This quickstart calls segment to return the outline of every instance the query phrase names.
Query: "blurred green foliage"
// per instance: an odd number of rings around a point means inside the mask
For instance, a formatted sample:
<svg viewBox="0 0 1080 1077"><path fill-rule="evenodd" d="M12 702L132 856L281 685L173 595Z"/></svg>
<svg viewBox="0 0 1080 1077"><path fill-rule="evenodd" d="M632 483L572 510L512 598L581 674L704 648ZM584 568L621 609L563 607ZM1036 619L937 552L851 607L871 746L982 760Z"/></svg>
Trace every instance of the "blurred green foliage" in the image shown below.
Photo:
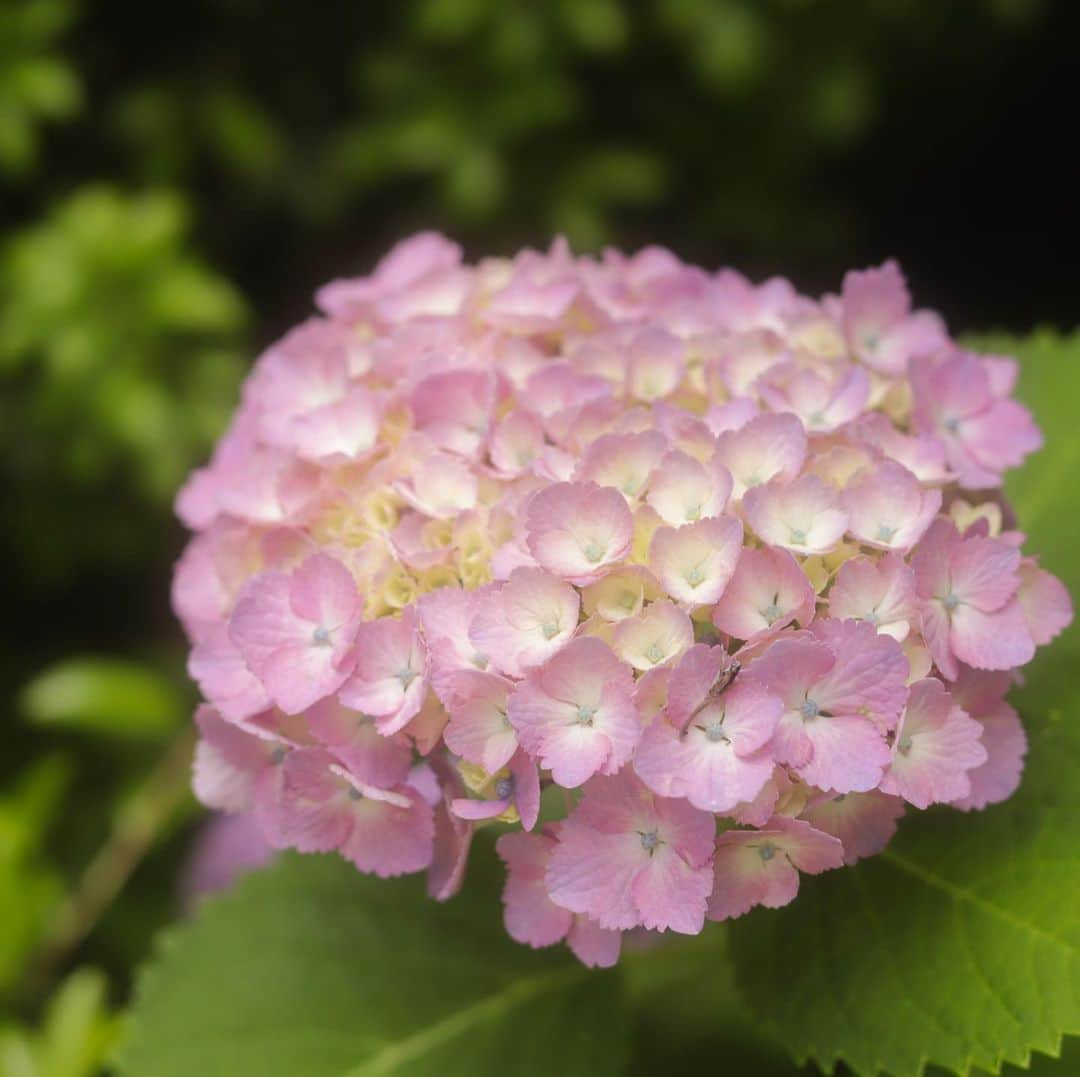
<svg viewBox="0 0 1080 1077"><path fill-rule="evenodd" d="M26 685L21 696L22 710L31 721L40 725L69 728L95 734L128 737L158 737L175 729L183 717L175 687L169 679L145 664L115 659L69 659L39 674Z"/></svg>
<svg viewBox="0 0 1080 1077"><path fill-rule="evenodd" d="M121 521L88 511L75 529L71 518L88 499L130 490L140 504L165 505L183 476L201 456L228 416L243 367L235 344L246 317L246 307L234 288L185 249L188 214L181 198L159 192L127 197L107 188L83 188L50 210L45 219L13 234L0 251L0 457L5 478L19 493L10 524L36 558L68 559L73 542L99 556L116 537L118 523L142 533L135 511ZM70 497L57 498L57 482ZM129 541L119 544L125 555L132 549Z"/></svg>
<svg viewBox="0 0 1080 1077"><path fill-rule="evenodd" d="M303 6L277 2L192 0L183 13L140 13L137 5L112 3L112 19L90 20L84 38L88 82L101 107L93 129L125 175L138 182L189 188L214 224L213 245L246 277L270 248L300 262L305 286L325 273L327 256L352 266L408 228L436 222L483 249L501 249L562 231L579 247L656 237L701 258L752 256L760 264L792 269L820 265L823 257L848 261L862 223L843 189L849 166L913 167L930 160L951 103L934 101L941 118L926 117L926 143L905 156L887 139L905 95L916 105L922 86L934 76L963 82L976 102L992 90L996 76L986 57L1016 49L1045 22L1045 0L872 0L860 5L841 0L428 0L321 6L316 18ZM139 44L162 33L172 43L128 64L121 79L100 57L109 42Z"/></svg>
<svg viewBox="0 0 1080 1077"><path fill-rule="evenodd" d="M61 756L41 756L26 766L11 787L0 796L0 911L0 1000L4 999L21 976L26 956L42 932L46 919L64 890L61 874L46 860L45 843L48 832L61 808L70 778L70 766Z"/></svg>
<svg viewBox="0 0 1080 1077"><path fill-rule="evenodd" d="M0 1072L6 1077L91 1077L98 1073L119 1032L119 1021L107 1008L107 979L97 970L83 969L73 973L62 982L49 1002L40 1029L32 1030L14 1025L0 1028Z"/></svg>
<svg viewBox="0 0 1080 1077"><path fill-rule="evenodd" d="M559 230L580 248L662 242L692 258L790 274L807 290L834 286L848 264L890 254L908 236L920 295L984 325L1002 318L1017 328L1073 310L1075 279L1023 246L1032 200L1000 196L983 178L989 162L1029 176L1043 143L985 155L1002 127L1001 109L1052 78L1042 53L1075 39L1053 0L549 0L388 0L310 6L282 0L194 0L179 6L120 0L0 0L0 481L6 494L0 538L6 617L0 620L0 696L7 705L0 765L0 1077L82 1077L99 1071L130 989L131 971L176 909L176 874L192 836L182 721L192 703L178 632L167 609L167 572L183 541L169 509L178 481L206 455L234 405L239 381L256 349L307 313L310 289L336 273L361 269L406 230L436 226L456 234L474 254L542 243ZM663 1011L652 1005L651 1039L675 1038ZM1027 269L1020 281L997 270L1010 256L1004 236ZM926 199L938 198L952 225L947 245ZM1038 173L1040 201L1052 206L1056 169ZM991 231L971 206L980 197L995 221Z"/></svg>
<svg viewBox="0 0 1080 1077"><path fill-rule="evenodd" d="M32 168L38 157L38 122L45 120L58 120L71 117L82 104L81 82L72 66L55 52L58 37L71 22L75 11L74 0L30 0L0 5L0 173L26 174Z"/></svg>

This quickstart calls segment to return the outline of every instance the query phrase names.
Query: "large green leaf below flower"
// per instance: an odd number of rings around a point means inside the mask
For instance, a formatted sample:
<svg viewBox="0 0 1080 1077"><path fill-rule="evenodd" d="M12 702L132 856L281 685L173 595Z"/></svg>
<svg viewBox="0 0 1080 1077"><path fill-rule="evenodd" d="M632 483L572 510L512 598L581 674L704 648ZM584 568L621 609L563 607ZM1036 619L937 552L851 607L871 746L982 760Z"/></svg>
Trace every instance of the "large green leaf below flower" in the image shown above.
<svg viewBox="0 0 1080 1077"><path fill-rule="evenodd" d="M1080 781L1080 684L1075 675L1077 636L1075 627L1032 664L1026 687L1015 696L1032 738L1023 785L1013 800L973 816L938 809L906 820L889 850L858 867L805 881L797 901L779 912L758 911L731 929L738 981L750 1006L797 1059L812 1059L827 1070L842 1060L860 1074L919 1075L928 1063L962 1074L978 1067L995 1073L1005 1060L1026 1065L1033 1050L1057 1056L1065 1034L1080 1033ZM1028 549L1043 554L1043 563L1080 592L1080 531L1074 502L1080 443L1075 404L1080 397L1080 335L1065 339L1044 332L1024 341L989 337L981 347L1022 358L1021 397L1032 407L1047 436L1047 445L1008 486L1022 527L1030 535Z"/></svg>
<svg viewBox="0 0 1080 1077"><path fill-rule="evenodd" d="M483 850L464 894L440 907L426 896L421 878L387 881L364 877L338 857L286 855L277 865L250 878L167 939L159 959L143 976L119 1070L126 1077L221 1077L373 1077L377 1075L552 1074L593 1077L624 1071L628 1030L619 974L585 970L562 946L539 954L512 942L503 931L488 850Z"/></svg>

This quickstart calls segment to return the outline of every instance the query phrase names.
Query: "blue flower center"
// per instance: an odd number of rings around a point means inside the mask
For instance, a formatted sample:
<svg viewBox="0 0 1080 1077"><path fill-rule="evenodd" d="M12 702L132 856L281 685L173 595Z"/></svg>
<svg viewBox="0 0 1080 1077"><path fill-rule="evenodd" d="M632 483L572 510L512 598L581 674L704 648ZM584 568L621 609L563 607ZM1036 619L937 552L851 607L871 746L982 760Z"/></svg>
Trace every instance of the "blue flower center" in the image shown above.
<svg viewBox="0 0 1080 1077"><path fill-rule="evenodd" d="M576 712L576 718L579 723L583 725L591 725L598 709L596 705L586 705L582 704L577 707Z"/></svg>
<svg viewBox="0 0 1080 1077"><path fill-rule="evenodd" d="M725 732L722 718L713 720L703 727L706 738L711 742L717 742L728 739Z"/></svg>
<svg viewBox="0 0 1080 1077"><path fill-rule="evenodd" d="M585 547L583 551L585 557L588 562L594 564L598 563L601 559L604 551L600 545L594 541L590 541Z"/></svg>

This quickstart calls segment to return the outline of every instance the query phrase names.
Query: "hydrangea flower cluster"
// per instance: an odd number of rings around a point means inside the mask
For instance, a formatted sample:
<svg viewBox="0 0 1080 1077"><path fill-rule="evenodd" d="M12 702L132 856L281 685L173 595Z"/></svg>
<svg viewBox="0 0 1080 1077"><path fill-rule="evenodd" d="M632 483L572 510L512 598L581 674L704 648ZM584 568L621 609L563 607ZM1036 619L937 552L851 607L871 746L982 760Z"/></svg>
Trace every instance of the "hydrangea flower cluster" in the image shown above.
<svg viewBox="0 0 1080 1077"><path fill-rule="evenodd" d="M841 867L882 850L907 807L977 809L1010 796L1020 778L1026 735L1005 695L1018 670L1072 618L1068 593L1023 547L999 490L1003 474L1041 445L1031 414L1012 398L1016 363L958 348L936 314L914 309L895 263L845 276L841 293L813 301L779 278L756 286L734 271L704 272L659 249L576 258L564 244L468 266L455 243L424 233L396 246L368 277L332 282L317 294L320 311L261 355L215 457L179 493L178 514L195 535L176 568L173 602L193 644L189 667L206 701L197 711L196 793L212 808L251 814L271 846L337 853L381 877L426 870L432 896L444 900L460 888L474 829L501 820L506 929L534 948L564 941L586 964L612 965L627 930L700 932L705 923L792 901L801 875Z"/></svg>

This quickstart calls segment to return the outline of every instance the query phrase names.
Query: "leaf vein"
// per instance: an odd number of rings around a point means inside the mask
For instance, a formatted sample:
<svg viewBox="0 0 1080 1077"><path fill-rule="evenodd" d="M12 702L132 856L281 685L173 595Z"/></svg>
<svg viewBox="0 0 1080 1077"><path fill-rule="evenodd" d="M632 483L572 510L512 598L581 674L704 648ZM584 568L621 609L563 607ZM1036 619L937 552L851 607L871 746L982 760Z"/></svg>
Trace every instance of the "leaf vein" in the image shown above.
<svg viewBox="0 0 1080 1077"><path fill-rule="evenodd" d="M1039 939L1067 949L1072 954L1076 949L1069 940L1044 930L1007 909L981 896L970 889L951 882L943 877L890 849L886 849L879 856L911 875L926 885L940 890L959 902L965 902L982 910Z"/></svg>
<svg viewBox="0 0 1080 1077"><path fill-rule="evenodd" d="M399 1040L389 1043L376 1054L345 1073L342 1077L376 1077L396 1072L400 1067L421 1057L486 1022L500 1018L515 1008L546 992L583 978L587 971L583 966L516 981L500 992L486 997L471 1005L451 1013L441 1020Z"/></svg>

